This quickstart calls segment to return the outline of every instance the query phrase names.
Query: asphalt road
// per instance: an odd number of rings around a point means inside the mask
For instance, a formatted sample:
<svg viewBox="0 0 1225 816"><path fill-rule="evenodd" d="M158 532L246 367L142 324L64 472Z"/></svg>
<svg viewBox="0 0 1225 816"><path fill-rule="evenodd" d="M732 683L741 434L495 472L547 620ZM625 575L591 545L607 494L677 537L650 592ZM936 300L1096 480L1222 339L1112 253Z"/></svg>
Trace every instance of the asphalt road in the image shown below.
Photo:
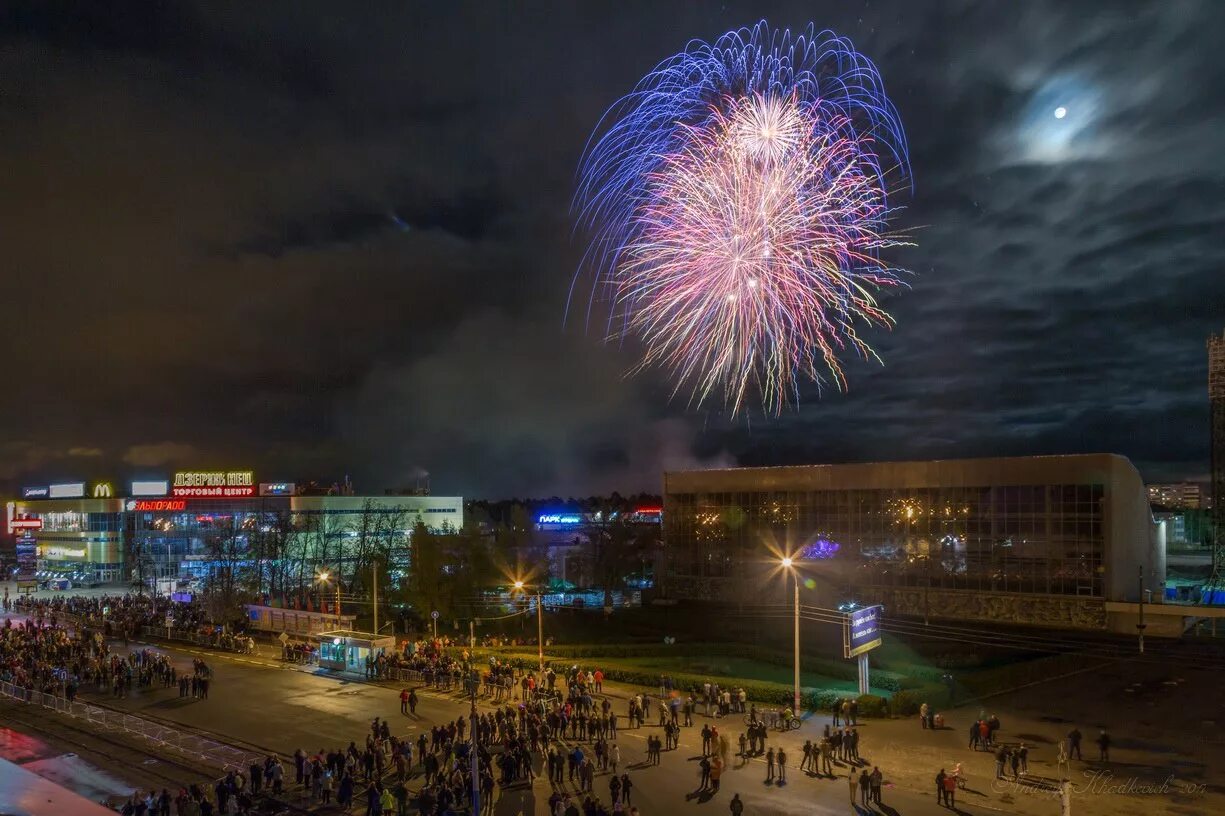
<svg viewBox="0 0 1225 816"><path fill-rule="evenodd" d="M143 690L126 699L96 698L108 705L220 735L237 744L290 754L300 747L309 752L362 742L374 716L388 719L397 735L413 737L435 724L467 715L468 701L429 690L421 691L416 718L400 715L397 689L346 679L259 656L224 655L216 652L155 646L171 654L177 663L188 667L192 657L204 658L216 672L209 700L180 699L176 688ZM882 807L851 806L845 766L840 766L841 777L834 779L808 776L797 771L805 731L772 738L773 746L783 745L789 755L788 784L766 784L764 763L757 759L741 765L736 758L723 777L721 791L712 795L698 795L701 718L698 727L683 730L680 749L664 753L661 766L643 768L646 735L661 732L653 727L618 732L623 761L635 783L633 801L642 815L675 813L677 807L699 813L726 813L732 795L739 792L747 814L921 814L950 812L936 803L935 796L891 785L887 767ZM551 786L539 777L533 787L514 788L501 793L493 812L501 816L546 813ZM999 812L1002 808L976 803L961 807L960 813ZM608 802L607 776L598 775L594 790ZM865 748L860 752L870 761L871 723L863 727ZM740 729L738 719L711 722L730 726L733 743ZM619 711L624 701L613 701Z"/></svg>

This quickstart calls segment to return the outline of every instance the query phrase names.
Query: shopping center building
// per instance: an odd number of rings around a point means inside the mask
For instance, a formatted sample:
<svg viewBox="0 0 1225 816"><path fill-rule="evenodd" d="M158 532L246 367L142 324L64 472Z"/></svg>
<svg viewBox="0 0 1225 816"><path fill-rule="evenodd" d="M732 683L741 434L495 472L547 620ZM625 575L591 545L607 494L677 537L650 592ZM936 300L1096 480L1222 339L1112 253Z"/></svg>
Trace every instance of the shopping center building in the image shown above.
<svg viewBox="0 0 1225 816"><path fill-rule="evenodd" d="M67 580L74 584L138 580L146 583L204 576L217 567L219 551L233 562L259 558L261 542L277 538L280 557L305 563L342 562L351 557L356 542L373 538L407 543L410 530L419 522L435 532L463 527L463 498L414 495L359 496L327 491L310 494L291 482L259 482L251 471L200 471L120 484L113 481L81 482L23 487L22 498L7 503L7 528L17 541L18 573L28 581Z"/></svg>
<svg viewBox="0 0 1225 816"><path fill-rule="evenodd" d="M1137 471L1125 457L1106 454L709 470L666 473L664 479L664 547L668 561L660 588L663 598L757 604L770 597L785 601L778 560L791 555L810 589L803 603L830 608L847 601L885 604L888 614L1102 629L1108 626L1107 602L1138 601L1142 586L1160 601L1165 580L1163 528L1153 522L1145 487Z"/></svg>

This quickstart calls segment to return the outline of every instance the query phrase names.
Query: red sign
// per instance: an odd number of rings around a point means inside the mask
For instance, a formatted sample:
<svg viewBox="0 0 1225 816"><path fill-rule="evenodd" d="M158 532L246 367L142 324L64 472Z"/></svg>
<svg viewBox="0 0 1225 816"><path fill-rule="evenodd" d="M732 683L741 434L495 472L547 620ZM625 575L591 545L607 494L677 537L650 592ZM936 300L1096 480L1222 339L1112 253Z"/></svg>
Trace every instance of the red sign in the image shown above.
<svg viewBox="0 0 1225 816"><path fill-rule="evenodd" d="M177 500L159 499L154 500L135 500L128 502L128 509L134 511L148 511L152 512L161 511L182 511L186 509L186 501L181 499Z"/></svg>
<svg viewBox="0 0 1225 816"><path fill-rule="evenodd" d="M172 495L177 496L197 498L237 498L254 497L257 489L253 486L217 486L183 487L176 486L172 488Z"/></svg>
<svg viewBox="0 0 1225 816"><path fill-rule="evenodd" d="M10 521L10 530L27 529L41 529L43 525L42 518L15 518Z"/></svg>

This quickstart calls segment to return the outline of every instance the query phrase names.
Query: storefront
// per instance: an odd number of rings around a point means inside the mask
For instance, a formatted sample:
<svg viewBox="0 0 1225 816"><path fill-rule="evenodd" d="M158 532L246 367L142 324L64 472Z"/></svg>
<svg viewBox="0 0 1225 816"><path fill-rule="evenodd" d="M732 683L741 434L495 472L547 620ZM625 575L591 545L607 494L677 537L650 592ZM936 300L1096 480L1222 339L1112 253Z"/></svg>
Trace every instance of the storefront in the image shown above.
<svg viewBox="0 0 1225 816"><path fill-rule="evenodd" d="M19 565L22 580L63 589L125 580L123 571L125 535L121 500L112 498L83 498L67 498L22 500L8 504L8 526L18 537L20 550L32 551L34 562L32 575L26 557Z"/></svg>

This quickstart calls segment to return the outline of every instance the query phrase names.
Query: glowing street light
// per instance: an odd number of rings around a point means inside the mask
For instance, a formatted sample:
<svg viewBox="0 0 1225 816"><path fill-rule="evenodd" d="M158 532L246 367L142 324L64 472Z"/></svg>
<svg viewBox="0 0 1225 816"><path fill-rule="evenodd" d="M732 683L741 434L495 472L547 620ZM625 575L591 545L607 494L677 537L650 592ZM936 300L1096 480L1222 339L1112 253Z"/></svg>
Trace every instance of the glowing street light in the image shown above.
<svg viewBox="0 0 1225 816"><path fill-rule="evenodd" d="M794 650L793 673L793 715L799 717L801 712L800 703L801 694L800 685L800 615L799 592L799 576L793 565L793 559L789 556L785 556L780 559L780 565L793 576L794 584Z"/></svg>
<svg viewBox="0 0 1225 816"><path fill-rule="evenodd" d="M538 632L538 653L539 671L544 672L543 641L543 615L542 595L538 590L536 593L537 612ZM513 586L516 591L522 592L527 590L527 586L523 580L515 580Z"/></svg>
<svg viewBox="0 0 1225 816"><path fill-rule="evenodd" d="M337 631L342 628L341 617L341 608L339 570L336 577L336 598L335 602L336 624ZM316 576L317 580L322 584L327 585L330 581L330 574L328 570L322 569Z"/></svg>

